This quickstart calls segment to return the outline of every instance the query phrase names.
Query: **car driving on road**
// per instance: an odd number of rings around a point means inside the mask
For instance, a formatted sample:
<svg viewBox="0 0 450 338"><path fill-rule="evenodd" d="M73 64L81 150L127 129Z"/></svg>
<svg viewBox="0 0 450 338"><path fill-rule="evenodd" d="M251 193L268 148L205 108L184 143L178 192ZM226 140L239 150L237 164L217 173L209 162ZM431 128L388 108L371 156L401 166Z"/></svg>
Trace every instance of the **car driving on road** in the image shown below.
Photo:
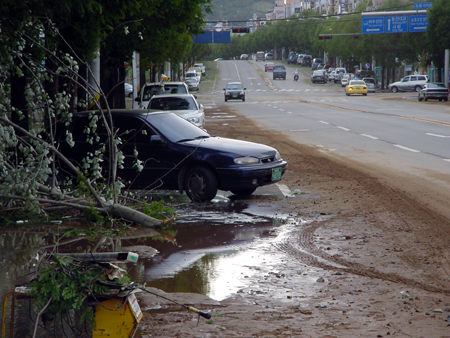
<svg viewBox="0 0 450 338"><path fill-rule="evenodd" d="M365 96L367 96L367 86L363 80L350 80L348 84L346 85L345 90L346 95L349 96L353 94L361 94Z"/></svg>
<svg viewBox="0 0 450 338"><path fill-rule="evenodd" d="M443 101L448 101L449 91L449 90L445 85L444 83L426 83L421 89L418 93L418 101L426 101L429 99L436 99L440 101L445 100Z"/></svg>
<svg viewBox="0 0 450 338"><path fill-rule="evenodd" d="M224 96L225 102L232 99L235 100L240 100L245 101L245 90L246 90L240 82L231 82L227 84L226 88L224 88Z"/></svg>
<svg viewBox="0 0 450 338"><path fill-rule="evenodd" d="M269 71L273 71L273 70L275 66L275 64L271 62L269 62L265 64L265 72Z"/></svg>

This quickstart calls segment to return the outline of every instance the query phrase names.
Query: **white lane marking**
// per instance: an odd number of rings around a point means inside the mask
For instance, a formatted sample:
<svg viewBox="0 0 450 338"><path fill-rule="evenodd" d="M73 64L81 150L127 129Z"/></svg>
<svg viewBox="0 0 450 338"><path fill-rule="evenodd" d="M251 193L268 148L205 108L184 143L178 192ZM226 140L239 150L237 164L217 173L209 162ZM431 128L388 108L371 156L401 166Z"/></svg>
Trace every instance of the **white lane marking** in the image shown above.
<svg viewBox="0 0 450 338"><path fill-rule="evenodd" d="M294 195L291 191L286 185L277 183L276 184L281 192L285 197L294 197Z"/></svg>
<svg viewBox="0 0 450 338"><path fill-rule="evenodd" d="M350 129L340 126L338 126L336 127L345 131L350 131Z"/></svg>
<svg viewBox="0 0 450 338"><path fill-rule="evenodd" d="M311 129L299 129L295 130L288 130L291 132L301 132L308 131Z"/></svg>
<svg viewBox="0 0 450 338"><path fill-rule="evenodd" d="M444 159L442 160L450 162L450 159Z"/></svg>
<svg viewBox="0 0 450 338"><path fill-rule="evenodd" d="M400 145L394 145L394 146L404 150L407 150L408 151L417 153L421 151L410 148Z"/></svg>
<svg viewBox="0 0 450 338"><path fill-rule="evenodd" d="M283 109L278 109L281 111L286 111Z"/></svg>
<svg viewBox="0 0 450 338"><path fill-rule="evenodd" d="M437 134L430 133L426 133L426 135L437 137L446 138L450 138L450 136L441 135Z"/></svg>
<svg viewBox="0 0 450 338"><path fill-rule="evenodd" d="M377 137L365 134L359 134L362 136L376 140L380 139L378 138Z"/></svg>
<svg viewBox="0 0 450 338"><path fill-rule="evenodd" d="M325 121L319 121L320 123L327 124L328 126L329 123Z"/></svg>
<svg viewBox="0 0 450 338"><path fill-rule="evenodd" d="M288 111L287 114L292 114L292 112Z"/></svg>

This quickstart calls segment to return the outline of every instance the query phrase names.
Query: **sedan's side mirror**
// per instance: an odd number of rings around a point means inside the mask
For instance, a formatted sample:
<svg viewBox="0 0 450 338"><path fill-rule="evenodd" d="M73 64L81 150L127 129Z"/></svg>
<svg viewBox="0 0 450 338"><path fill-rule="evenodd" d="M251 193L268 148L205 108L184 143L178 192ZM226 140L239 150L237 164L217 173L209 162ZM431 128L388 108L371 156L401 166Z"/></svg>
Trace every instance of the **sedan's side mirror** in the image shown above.
<svg viewBox="0 0 450 338"><path fill-rule="evenodd" d="M151 135L150 138L150 143L157 144L162 144L164 143L160 136L161 135Z"/></svg>
<svg viewBox="0 0 450 338"><path fill-rule="evenodd" d="M225 88L222 90L227 90Z"/></svg>
<svg viewBox="0 0 450 338"><path fill-rule="evenodd" d="M244 90L247 90L247 88L244 88Z"/></svg>

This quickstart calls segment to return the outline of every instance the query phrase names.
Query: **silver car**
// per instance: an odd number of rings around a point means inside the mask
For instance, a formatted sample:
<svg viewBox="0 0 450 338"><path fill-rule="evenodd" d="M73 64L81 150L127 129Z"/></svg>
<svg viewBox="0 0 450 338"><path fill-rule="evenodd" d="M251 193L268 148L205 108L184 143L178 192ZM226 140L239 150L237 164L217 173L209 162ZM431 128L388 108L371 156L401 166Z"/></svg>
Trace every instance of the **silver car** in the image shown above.
<svg viewBox="0 0 450 338"><path fill-rule="evenodd" d="M198 81L194 78L186 78L185 83L187 84L189 91L199 91L199 85Z"/></svg>
<svg viewBox="0 0 450 338"><path fill-rule="evenodd" d="M367 87L367 91L370 92L375 93L376 91L376 82L374 78L363 78L362 80L366 83Z"/></svg>
<svg viewBox="0 0 450 338"><path fill-rule="evenodd" d="M205 117L203 105L198 103L194 96L191 94L165 94L161 95L156 95L151 98L148 105L147 109L154 111L170 111L182 117L193 124L200 128L204 128Z"/></svg>

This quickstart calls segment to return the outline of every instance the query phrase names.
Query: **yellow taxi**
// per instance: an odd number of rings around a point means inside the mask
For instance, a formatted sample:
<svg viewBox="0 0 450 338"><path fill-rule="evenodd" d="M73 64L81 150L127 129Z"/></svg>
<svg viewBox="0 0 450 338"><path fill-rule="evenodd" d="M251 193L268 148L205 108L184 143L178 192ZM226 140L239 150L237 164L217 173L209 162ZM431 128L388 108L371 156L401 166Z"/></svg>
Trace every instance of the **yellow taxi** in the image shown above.
<svg viewBox="0 0 450 338"><path fill-rule="evenodd" d="M345 90L345 92L347 96L350 96L352 94L361 94L365 96L367 95L367 91L368 92L366 83L362 80L352 80L346 85Z"/></svg>

